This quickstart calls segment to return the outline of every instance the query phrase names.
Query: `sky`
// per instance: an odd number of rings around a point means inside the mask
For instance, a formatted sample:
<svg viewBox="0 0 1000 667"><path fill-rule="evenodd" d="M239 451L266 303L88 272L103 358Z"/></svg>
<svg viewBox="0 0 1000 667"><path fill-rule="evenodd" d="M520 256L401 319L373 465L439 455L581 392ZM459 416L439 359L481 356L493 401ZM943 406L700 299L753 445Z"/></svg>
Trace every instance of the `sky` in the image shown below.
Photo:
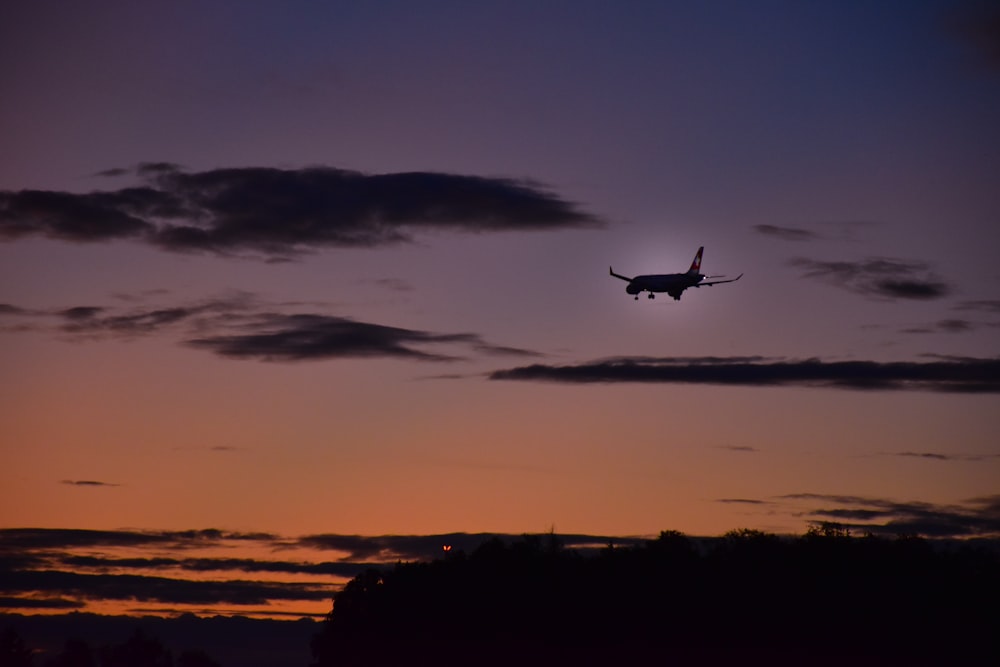
<svg viewBox="0 0 1000 667"><path fill-rule="evenodd" d="M839 521L860 530L965 538L1000 534L1000 271L995 260L1000 237L1000 14L979 2L776 2L342 2L6 3L0 15L0 334L0 520L6 547L76 573L180 571L182 554L218 561L200 570L253 572L257 558L284 563L283 582L343 581L339 561L359 562L336 539L427 537L435 547L457 534L554 532L581 536L718 535L736 527L799 534L816 521ZM635 301L607 269L627 275L684 271L704 245L703 273L743 278L733 283ZM2 594L65 601L73 597L56 583ZM168 600L152 596L132 606L202 609L205 599ZM294 600L298 610L328 610L311 592Z"/></svg>

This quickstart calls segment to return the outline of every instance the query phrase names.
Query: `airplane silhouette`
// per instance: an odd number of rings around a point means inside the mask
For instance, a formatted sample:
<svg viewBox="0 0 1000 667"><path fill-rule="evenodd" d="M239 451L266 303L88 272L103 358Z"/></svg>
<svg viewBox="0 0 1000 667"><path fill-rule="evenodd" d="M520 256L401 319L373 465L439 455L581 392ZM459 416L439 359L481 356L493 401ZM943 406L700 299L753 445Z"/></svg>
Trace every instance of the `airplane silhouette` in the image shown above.
<svg viewBox="0 0 1000 667"><path fill-rule="evenodd" d="M742 272L737 278L705 282L705 279L718 278L723 276L706 276L699 272L704 247L700 247L697 252L689 270L685 273L661 274L642 275L631 278L618 274L609 266L610 275L628 282L626 293L634 295L638 299L638 294L644 291L649 291L648 298L653 300L656 292L666 292L676 300L680 300L682 292L689 287L697 287L734 282L742 277Z"/></svg>

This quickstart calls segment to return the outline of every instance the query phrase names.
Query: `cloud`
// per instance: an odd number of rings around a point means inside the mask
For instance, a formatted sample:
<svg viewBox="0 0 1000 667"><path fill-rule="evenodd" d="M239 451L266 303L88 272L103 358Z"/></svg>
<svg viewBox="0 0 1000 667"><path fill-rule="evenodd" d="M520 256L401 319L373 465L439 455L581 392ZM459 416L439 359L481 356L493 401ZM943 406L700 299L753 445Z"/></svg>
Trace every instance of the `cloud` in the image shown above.
<svg viewBox="0 0 1000 667"><path fill-rule="evenodd" d="M94 176L101 177L107 177L109 178L125 176L131 173L130 169L122 168L110 168L108 169L99 171L94 174Z"/></svg>
<svg viewBox="0 0 1000 667"><path fill-rule="evenodd" d="M461 350L486 355L516 357L537 357L542 355L526 349L494 344L473 333L447 333L423 331L355 320L347 317L311 312L280 312L288 305L263 303L252 294L239 293L198 302L164 307L130 305L125 309L101 306L81 306L49 311L28 311L9 304L0 310L0 316L31 316L40 320L57 320L55 330L76 339L109 337L127 339L173 330L180 330L183 345L233 359L252 359L283 362L345 358L389 358L440 362L467 359ZM21 331L31 329L21 326L0 330Z"/></svg>
<svg viewBox="0 0 1000 667"><path fill-rule="evenodd" d="M522 380L555 382L575 384L604 382L702 384L763 387L767 386L832 388L855 390L909 390L947 392L1000 393L1000 359L963 358L925 362L891 362L857 361L827 362L817 359L788 361L738 357L728 360L724 358L667 358L659 359L643 357L634 359L622 358L559 366L537 364L495 371L488 376L491 380Z"/></svg>
<svg viewBox="0 0 1000 667"><path fill-rule="evenodd" d="M953 309L965 311L977 311L1000 314L1000 300L968 300L960 303Z"/></svg>
<svg viewBox="0 0 1000 667"><path fill-rule="evenodd" d="M201 309L180 308L158 309L126 315L121 315L110 317L97 317L105 309L93 307L77 307L61 313L68 321L62 329L67 332L77 333L105 331L125 335L138 335L156 331L166 326L188 318L198 313Z"/></svg>
<svg viewBox="0 0 1000 667"><path fill-rule="evenodd" d="M412 285L406 280L399 278L383 278L369 281L376 286L390 291L399 292L409 292L413 291Z"/></svg>
<svg viewBox="0 0 1000 667"><path fill-rule="evenodd" d="M751 446L745 446L725 445L718 448L725 449L731 451L747 453L756 453L760 451L756 448Z"/></svg>
<svg viewBox="0 0 1000 667"><path fill-rule="evenodd" d="M947 318L928 325L912 327L900 330L901 333L912 334L951 333L963 333L975 330L980 326L978 323L963 319L957 318Z"/></svg>
<svg viewBox="0 0 1000 667"><path fill-rule="evenodd" d="M211 529L203 529L180 531L134 531L128 530L112 531L72 529L9 528L0 530L0 554L24 552L39 549L62 549L86 547L129 547L166 546L179 549L199 547L224 543L231 540L240 541L260 541L271 542L278 537L267 533L244 533Z"/></svg>
<svg viewBox="0 0 1000 667"><path fill-rule="evenodd" d="M974 462L987 460L995 458L1000 458L1000 454L992 455L973 455L931 452L917 452L903 451L905 452L886 453L886 455L907 458L917 458L925 460L938 461L969 461Z"/></svg>
<svg viewBox="0 0 1000 667"><path fill-rule="evenodd" d="M60 484L85 487L115 487L120 486L119 484L90 480L61 480Z"/></svg>
<svg viewBox="0 0 1000 667"><path fill-rule="evenodd" d="M327 167L295 169L257 168L230 168L188 173L169 163L146 163L134 171L147 184L113 191L81 194L32 190L0 191L0 241L35 236L78 242L103 242L118 239L140 240L169 251L227 254L254 252L273 258L282 258L325 247L371 247L411 241L414 233L425 230L480 232L545 230L601 226L601 221L531 181L424 172L371 175ZM120 170L107 170L104 175L120 175Z"/></svg>
<svg viewBox="0 0 1000 667"><path fill-rule="evenodd" d="M421 346L445 344L469 345L479 352L524 356L532 354L526 350L489 345L477 335L469 333L447 334L429 332L356 321L348 318L314 314L265 314L244 325L245 333L208 336L185 341L188 346L213 352L218 355L233 358L249 358L270 361L295 361L340 358L391 357L425 361L454 361L463 357L423 350Z"/></svg>
<svg viewBox="0 0 1000 667"><path fill-rule="evenodd" d="M823 231L816 231L802 227L785 226L769 224L761 224L753 225L752 229L759 234L780 240L791 242L835 241L855 241L861 232L878 224L872 221L856 220L842 220L840 221L822 221L815 224L821 227Z"/></svg>
<svg viewBox="0 0 1000 667"><path fill-rule="evenodd" d="M105 571L110 568L151 570L162 569L178 569L193 572L217 572L230 571L320 575L350 578L367 568L376 565L372 563L339 561L315 563L228 558L176 558L168 557L146 558L113 558L84 555L68 555L59 561L61 566L77 571L89 569Z"/></svg>
<svg viewBox="0 0 1000 667"><path fill-rule="evenodd" d="M894 456L920 458L936 460L955 460L954 456L930 452L899 452Z"/></svg>
<svg viewBox="0 0 1000 667"><path fill-rule="evenodd" d="M941 298L950 293L949 285L929 271L928 265L924 262L884 258L869 258L860 262L840 261L823 261L804 258L795 258L790 261L791 265L804 270L803 277L820 280L837 287L859 294L893 300L899 299L926 300Z"/></svg>
<svg viewBox="0 0 1000 667"><path fill-rule="evenodd" d="M0 318L10 318L14 320L14 324L0 324L0 332L11 333L22 333L35 331L37 328L32 322L33 319L38 317L40 313L26 309L10 304L4 303L0 303Z"/></svg>
<svg viewBox="0 0 1000 667"><path fill-rule="evenodd" d="M824 504L809 510L808 514L820 519L832 519L837 521L862 522L848 526L874 533L896 535L917 534L930 537L952 537L995 536L1000 535L1000 495L970 499L960 505L940 505L923 502L901 502L887 499L852 496L801 493L785 495L782 499Z"/></svg>
<svg viewBox="0 0 1000 667"><path fill-rule="evenodd" d="M326 600L332 596L328 587L309 584L234 580L226 581L207 581L123 574L85 574L65 571L39 570L22 572L0 584L6 595L39 591L60 591L65 595L84 599L156 601L178 604L265 604L271 600Z"/></svg>
<svg viewBox="0 0 1000 667"><path fill-rule="evenodd" d="M65 610L63 611L77 610L85 608L86 604L78 600L73 600L62 598L4 597L0 597L0 609Z"/></svg>
<svg viewBox="0 0 1000 667"><path fill-rule="evenodd" d="M754 230L761 234L787 241L799 242L816 240L822 237L816 233L805 229L798 228L777 226L768 224L758 224L753 227Z"/></svg>
<svg viewBox="0 0 1000 667"><path fill-rule="evenodd" d="M174 531L114 531L39 529L0 529L0 595L15 599L21 607L48 607L56 605L32 600L60 599L73 601L74 607L82 609L87 600L133 600L185 605L214 605L218 604L265 605L274 600L329 601L336 587L329 577L348 578L360 571L361 563L324 563L317 564L230 558L206 558L199 555L244 545L253 548L283 548L288 541L268 533L244 533L210 529ZM211 582L200 576L176 575L177 572L269 572L274 574L313 575L316 579L291 583L280 581L248 581L240 578L224 579L216 575ZM150 576L150 570L171 570L171 576ZM140 557L114 557L121 554L144 554Z"/></svg>
<svg viewBox="0 0 1000 667"><path fill-rule="evenodd" d="M424 560L440 556L445 545L453 550L470 552L489 540L496 539L509 542L524 537L519 535L480 533L449 533L430 535L395 535L373 536L322 534L306 536L299 539L299 545L313 548L340 551L348 554L343 560L354 561L394 562L401 560ZM610 542L620 545L642 543L642 538L599 536L572 534L560 534L554 536L563 547L585 550L604 547Z"/></svg>
<svg viewBox="0 0 1000 667"><path fill-rule="evenodd" d="M299 539L299 545L320 549L340 551L348 554L343 560L358 561L380 560L384 561L401 560L413 560L440 556L443 546L449 545L458 550L470 550L494 536L486 534L450 533L445 534L418 536L374 536L323 534L305 536Z"/></svg>
<svg viewBox="0 0 1000 667"><path fill-rule="evenodd" d="M16 192L0 191L0 240L13 240L24 236L37 235L55 239L79 242L95 242L152 235L157 228L144 217L153 217L164 202L160 201L162 194L150 188L128 188L113 193L103 192L83 194L30 190Z"/></svg>
<svg viewBox="0 0 1000 667"><path fill-rule="evenodd" d="M963 319L953 318L939 320L936 324L938 330L955 333L966 332L976 327L975 323Z"/></svg>
<svg viewBox="0 0 1000 667"><path fill-rule="evenodd" d="M213 299L197 303L166 307L146 306L133 306L125 309L100 306L79 306L54 311L34 313L38 319L57 319L56 331L70 336L72 340L82 340L112 338L127 340L177 329L191 333L207 329L216 329L226 323L239 322L256 305L252 296L241 294L236 296Z"/></svg>
<svg viewBox="0 0 1000 667"><path fill-rule="evenodd" d="M5 312L0 308L0 317L10 314L29 315L39 320L56 319L56 331L78 337L89 338L106 336L118 338L130 338L153 334L177 325L186 325L192 329L199 329L223 322L236 320L244 313L258 306L256 296L241 292L230 295L188 304L162 307L137 305L125 308L117 307L85 305L46 311L21 309L10 306L20 312ZM141 300L135 296L124 299L130 303L136 303Z"/></svg>

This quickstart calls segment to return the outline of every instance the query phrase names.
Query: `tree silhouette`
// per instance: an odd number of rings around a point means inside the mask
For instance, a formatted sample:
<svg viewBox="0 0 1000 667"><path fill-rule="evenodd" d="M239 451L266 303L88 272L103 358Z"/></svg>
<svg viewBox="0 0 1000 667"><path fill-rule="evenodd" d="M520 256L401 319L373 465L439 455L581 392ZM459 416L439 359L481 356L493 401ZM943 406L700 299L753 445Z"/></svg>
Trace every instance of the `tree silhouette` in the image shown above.
<svg viewBox="0 0 1000 667"><path fill-rule="evenodd" d="M180 654L177 661L177 667L220 667L222 666L202 650L187 650Z"/></svg>
<svg viewBox="0 0 1000 667"><path fill-rule="evenodd" d="M159 639L146 635L141 628L137 628L129 638L121 644L103 646L95 651L87 641L76 638L66 641L62 650L46 659L43 667L221 667L219 663L202 650L186 650L180 653L175 663L170 652Z"/></svg>
<svg viewBox="0 0 1000 667"><path fill-rule="evenodd" d="M98 667L97 659L94 652L88 643L80 639L71 639L66 641L63 650L45 662L46 667Z"/></svg>
<svg viewBox="0 0 1000 667"><path fill-rule="evenodd" d="M646 661L707 664L762 662L777 665L795 664L928 665L1000 658L995 630L1000 619L993 609L1000 590L1000 566L995 550L942 550L919 538L888 540L871 536L853 537L845 528L820 524L800 538L785 538L755 530L736 530L716 539L696 543L678 532L667 532L637 547L608 547L591 558L560 548L555 540L529 536L510 545L493 538L469 554L454 552L431 563L400 563L391 568L369 570L353 579L337 596L323 629L313 640L314 667L415 664L468 659L482 665L598 664Z"/></svg>
<svg viewBox="0 0 1000 667"><path fill-rule="evenodd" d="M22 638L13 628L6 628L0 636L0 667L31 667L33 664L33 656L31 651Z"/></svg>
<svg viewBox="0 0 1000 667"><path fill-rule="evenodd" d="M99 653L101 667L174 667L170 651L157 639L145 635L141 629L136 629L129 639L122 644L103 648Z"/></svg>

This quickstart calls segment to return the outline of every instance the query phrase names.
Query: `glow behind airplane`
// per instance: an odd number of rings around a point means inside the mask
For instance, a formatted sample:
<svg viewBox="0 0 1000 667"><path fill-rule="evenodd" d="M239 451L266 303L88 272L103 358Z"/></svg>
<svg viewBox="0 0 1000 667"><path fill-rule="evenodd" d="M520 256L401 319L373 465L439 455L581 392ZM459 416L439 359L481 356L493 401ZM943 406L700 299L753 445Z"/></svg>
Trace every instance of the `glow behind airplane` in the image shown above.
<svg viewBox="0 0 1000 667"><path fill-rule="evenodd" d="M733 282L742 278L742 272L737 278L705 282L709 279L722 276L707 276L700 273L700 266L704 248L700 246L688 271L684 273L642 275L631 278L616 273L609 267L610 275L628 282L626 293L634 295L636 300L642 291L649 291L648 298L653 299L656 292L666 292L676 300L680 300L682 292L689 287L698 287Z"/></svg>

